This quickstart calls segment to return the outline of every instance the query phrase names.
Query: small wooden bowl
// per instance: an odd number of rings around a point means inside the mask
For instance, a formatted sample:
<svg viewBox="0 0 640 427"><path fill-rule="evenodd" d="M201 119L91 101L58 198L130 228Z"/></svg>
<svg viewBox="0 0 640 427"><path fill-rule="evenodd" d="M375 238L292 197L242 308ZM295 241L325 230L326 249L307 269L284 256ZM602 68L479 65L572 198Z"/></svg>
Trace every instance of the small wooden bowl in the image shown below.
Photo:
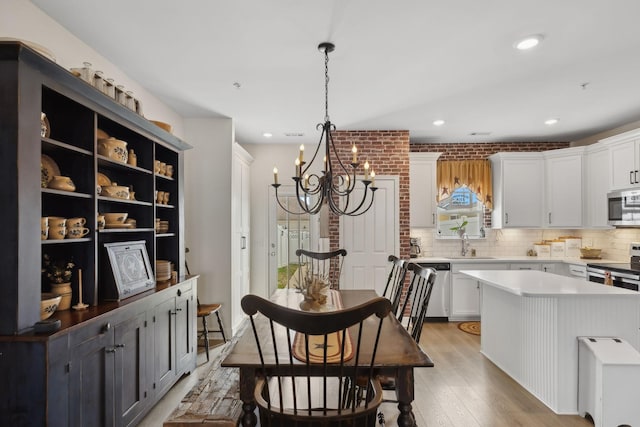
<svg viewBox="0 0 640 427"><path fill-rule="evenodd" d="M170 133L172 132L172 126L169 124L164 122L152 120L149 120L157 126Z"/></svg>

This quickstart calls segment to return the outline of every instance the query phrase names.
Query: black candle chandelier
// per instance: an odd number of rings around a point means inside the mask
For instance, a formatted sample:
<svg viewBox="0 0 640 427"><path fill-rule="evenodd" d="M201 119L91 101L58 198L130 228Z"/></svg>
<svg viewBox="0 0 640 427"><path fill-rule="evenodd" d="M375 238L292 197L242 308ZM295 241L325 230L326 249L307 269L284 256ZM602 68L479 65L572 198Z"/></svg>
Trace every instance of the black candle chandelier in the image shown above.
<svg viewBox="0 0 640 427"><path fill-rule="evenodd" d="M318 214L325 203L333 214L355 216L362 215L373 205L374 194L377 189L375 185L375 173L367 161L364 165L364 176L361 181L364 187L361 200L354 203L351 199L356 186L356 173L359 167L357 147L353 143L351 163L346 166L339 158L333 139L332 132L336 130L335 125L331 123L328 112L328 86L329 80L328 69L329 53L335 49L335 45L326 41L318 46L318 50L325 55L325 114L324 123L317 124L316 129L322 129L320 139L313 156L308 163L304 161L304 145L301 145L299 155L295 162L296 173L292 178L295 184L296 196L300 210L291 211L282 204L278 196L278 170L274 167L274 184L276 200L281 208L291 214ZM320 152L324 141L324 148L323 169L320 175L312 173L310 169ZM333 152L336 163L332 159L331 152Z"/></svg>

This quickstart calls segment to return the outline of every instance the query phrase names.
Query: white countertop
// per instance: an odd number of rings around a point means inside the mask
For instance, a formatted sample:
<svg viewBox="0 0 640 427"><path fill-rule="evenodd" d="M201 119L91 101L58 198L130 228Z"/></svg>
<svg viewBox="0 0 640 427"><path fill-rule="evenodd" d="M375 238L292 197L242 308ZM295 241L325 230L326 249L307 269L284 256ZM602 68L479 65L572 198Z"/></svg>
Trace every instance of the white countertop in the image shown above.
<svg viewBox="0 0 640 427"><path fill-rule="evenodd" d="M488 263L505 262L522 263L526 262L539 263L562 263L578 265L584 265L598 263L598 264L607 263L623 263L628 261L623 261L611 259L585 259L577 257L555 258L547 258L531 256L492 256L484 257L480 255L476 257L466 256L468 257L423 257L411 258L409 262L420 263L447 262L448 263Z"/></svg>
<svg viewBox="0 0 640 427"><path fill-rule="evenodd" d="M516 295L531 297L565 296L574 295L586 296L591 295L605 296L610 295L628 295L634 297L640 297L640 292L609 286L587 281L581 278L567 277L535 270L464 270L460 272L483 283Z"/></svg>

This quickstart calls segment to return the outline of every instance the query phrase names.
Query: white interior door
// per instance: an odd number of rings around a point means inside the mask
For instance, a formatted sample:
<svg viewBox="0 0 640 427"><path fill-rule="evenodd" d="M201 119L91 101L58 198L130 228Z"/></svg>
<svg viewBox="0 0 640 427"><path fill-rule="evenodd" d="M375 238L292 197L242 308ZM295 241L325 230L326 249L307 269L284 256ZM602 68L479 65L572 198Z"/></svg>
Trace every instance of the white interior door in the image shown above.
<svg viewBox="0 0 640 427"><path fill-rule="evenodd" d="M365 214L355 217L342 216L340 220L340 247L348 250L344 261L340 285L340 289L375 289L381 296L387 279L389 265L387 257L391 254L398 254L399 249L399 181L397 176L376 176L376 183L378 187L372 207ZM357 193L354 200L359 200Z"/></svg>

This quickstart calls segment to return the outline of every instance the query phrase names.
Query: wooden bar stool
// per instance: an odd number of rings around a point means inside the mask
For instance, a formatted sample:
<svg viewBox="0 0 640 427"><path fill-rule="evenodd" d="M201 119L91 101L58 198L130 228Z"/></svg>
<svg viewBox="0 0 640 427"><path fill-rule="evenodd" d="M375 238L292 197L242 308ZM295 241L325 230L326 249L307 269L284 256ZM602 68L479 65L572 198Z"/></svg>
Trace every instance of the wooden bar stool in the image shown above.
<svg viewBox="0 0 640 427"><path fill-rule="evenodd" d="M207 361L209 361L209 338L208 336L209 332L220 332L222 336L224 344L226 341L226 336L224 331L222 322L220 316L220 310L223 304L200 304L199 299L198 300L198 305L197 316L202 319L203 330L199 337L204 339L205 348ZM214 313L215 313L219 327L218 330L208 330L207 317Z"/></svg>

